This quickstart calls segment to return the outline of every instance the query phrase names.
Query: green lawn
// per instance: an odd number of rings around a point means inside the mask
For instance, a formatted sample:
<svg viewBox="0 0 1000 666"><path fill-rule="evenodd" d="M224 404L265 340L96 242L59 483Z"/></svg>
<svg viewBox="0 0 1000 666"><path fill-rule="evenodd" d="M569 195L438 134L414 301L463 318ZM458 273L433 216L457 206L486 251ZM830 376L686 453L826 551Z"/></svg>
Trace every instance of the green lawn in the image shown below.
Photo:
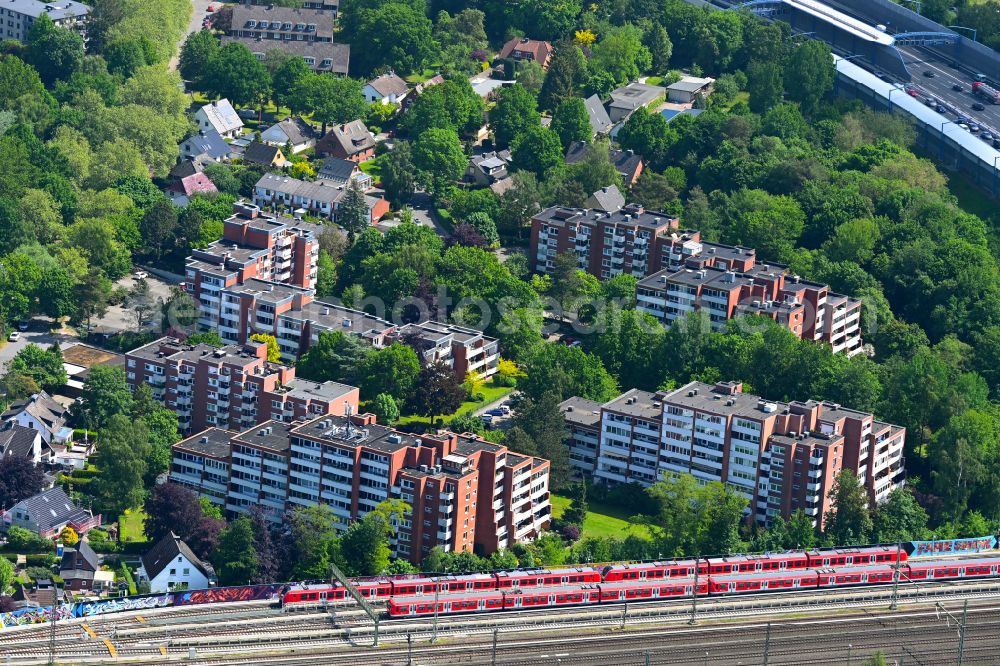
<svg viewBox="0 0 1000 666"><path fill-rule="evenodd" d="M119 540L123 542L136 541L134 542L146 541L146 537L144 533L144 523L147 515L141 510L136 511L134 510L121 515L119 521Z"/></svg>
<svg viewBox="0 0 1000 666"><path fill-rule="evenodd" d="M438 417L445 424L456 415L462 414L470 410L474 410L498 400L511 392L514 389L510 387L498 387L491 384L493 383L487 383L482 388L480 392L485 396L482 402L465 401L456 412L452 414ZM407 415L400 418L396 424L401 425L416 424L418 423L430 426L430 418L416 415Z"/></svg>
<svg viewBox="0 0 1000 666"><path fill-rule="evenodd" d="M381 166L381 157L377 157L360 163L359 166L360 170L366 174L370 175L376 182L380 180Z"/></svg>
<svg viewBox="0 0 1000 666"><path fill-rule="evenodd" d="M623 538L632 534L644 538L650 538L649 530L644 526L630 524L626 513L615 507L595 502L588 501L589 510L582 529L582 537L610 537ZM561 516L571 502L569 498L552 494L550 500L552 504L552 515L557 518Z"/></svg>

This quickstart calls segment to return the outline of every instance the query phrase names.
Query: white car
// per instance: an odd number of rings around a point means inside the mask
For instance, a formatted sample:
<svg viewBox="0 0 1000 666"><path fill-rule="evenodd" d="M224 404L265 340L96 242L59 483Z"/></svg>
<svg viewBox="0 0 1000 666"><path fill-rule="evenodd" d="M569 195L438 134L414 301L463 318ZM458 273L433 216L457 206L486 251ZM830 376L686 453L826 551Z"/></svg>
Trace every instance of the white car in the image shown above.
<svg viewBox="0 0 1000 666"><path fill-rule="evenodd" d="M148 273L142 270L133 272L133 278L136 280L143 280L149 277Z"/></svg>
<svg viewBox="0 0 1000 666"><path fill-rule="evenodd" d="M9 334L8 339L9 342L16 342L20 339L21 335L19 331L14 331Z"/></svg>

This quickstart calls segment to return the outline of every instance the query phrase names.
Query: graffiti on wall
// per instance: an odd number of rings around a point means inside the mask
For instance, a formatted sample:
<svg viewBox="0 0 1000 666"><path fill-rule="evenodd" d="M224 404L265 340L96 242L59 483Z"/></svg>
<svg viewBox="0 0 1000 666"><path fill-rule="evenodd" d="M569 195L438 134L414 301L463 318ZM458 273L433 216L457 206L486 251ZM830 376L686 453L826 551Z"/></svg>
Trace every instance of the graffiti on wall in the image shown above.
<svg viewBox="0 0 1000 666"><path fill-rule="evenodd" d="M38 608L27 608L15 611L0 614L0 627L18 626L45 623L52 621L52 607L40 607ZM70 605L61 605L56 608L56 621L72 618L72 610Z"/></svg>
<svg viewBox="0 0 1000 666"><path fill-rule="evenodd" d="M73 609L73 616L78 617L87 617L109 613L126 611L143 610L171 605L171 594L166 594L138 597L128 597L76 604Z"/></svg>
<svg viewBox="0 0 1000 666"><path fill-rule="evenodd" d="M915 541L908 544L906 549L912 557L939 554L949 554L972 553L995 548L997 544L997 538L991 535L982 537L933 541Z"/></svg>
<svg viewBox="0 0 1000 666"><path fill-rule="evenodd" d="M213 603L222 603L263 600L268 600L276 597L281 585L251 585L247 586L237 586L202 589L174 593L174 605L187 605Z"/></svg>

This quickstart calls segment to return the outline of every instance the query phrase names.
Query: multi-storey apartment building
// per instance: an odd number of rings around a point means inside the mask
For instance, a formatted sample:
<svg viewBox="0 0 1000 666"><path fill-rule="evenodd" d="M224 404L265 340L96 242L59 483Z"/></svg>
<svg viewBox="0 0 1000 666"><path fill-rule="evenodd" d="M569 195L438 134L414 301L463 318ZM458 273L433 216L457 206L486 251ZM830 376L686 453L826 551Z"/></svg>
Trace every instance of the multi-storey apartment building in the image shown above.
<svg viewBox="0 0 1000 666"><path fill-rule="evenodd" d="M338 520L338 529L346 529L350 522L364 516L385 499L402 499L412 508L399 524L391 544L397 555L419 563L435 545L449 551L473 551L484 554L535 538L550 523L549 461L515 453L474 436L445 433L417 437L377 425L372 414L322 417L291 423L268 421L238 434L213 428L174 444L170 479L202 494L235 515L259 505L276 521L284 512L299 506L328 505Z"/></svg>
<svg viewBox="0 0 1000 666"><path fill-rule="evenodd" d="M222 39L223 44L234 42L243 44L261 60L270 51L280 51L300 57L315 70L346 74L349 66L350 44L333 43L333 30L338 11L315 6L321 3L308 3L314 6L297 8L272 5L260 6L249 3L233 8L230 30Z"/></svg>
<svg viewBox="0 0 1000 666"><path fill-rule="evenodd" d="M743 315L755 315L767 317L786 327L800 338L829 343L835 353L854 355L862 351L860 301L831 291L828 285L804 280L794 275L789 275L785 266L774 264L755 264L753 254L742 248L703 243L704 254L688 257L682 269L668 268L640 280L637 285L637 309L653 316L667 326L692 311L701 310L707 313L714 329L722 328L727 320Z"/></svg>
<svg viewBox="0 0 1000 666"><path fill-rule="evenodd" d="M573 397L561 404L571 435L569 441L571 461L577 474L610 484L633 482L649 485L666 472L693 474L701 482L721 481L750 499L750 513L764 525L778 515L786 517L800 509L820 523L830 507L828 493L837 474L844 468L853 470L869 493L870 502L880 502L905 482L903 451L905 428L877 421L871 414L820 401L771 402L743 392L739 382L722 382L715 385L694 382L674 391L647 392L634 389L604 404Z"/></svg>
<svg viewBox="0 0 1000 666"><path fill-rule="evenodd" d="M648 213L638 204L631 204L614 213L554 206L542 211L532 219L530 258L533 270L540 273L552 272L556 254L571 253L576 255L580 269L605 279L624 273L642 277L661 268L664 249L679 226L679 221L664 214Z"/></svg>
<svg viewBox="0 0 1000 666"><path fill-rule="evenodd" d="M4 0L0 5L0 39L14 39L24 42L35 22L41 15L47 15L55 25L70 29L82 29L90 10L87 5L73 0L55 0L48 2L37 0Z"/></svg>
<svg viewBox="0 0 1000 666"><path fill-rule="evenodd" d="M835 353L856 354L862 352L860 300L832 292L828 286L789 275L786 265L758 263L755 249L702 241L699 231L678 229L677 219L658 216L633 205L615 213L554 207L543 211L532 220L532 257L536 272L551 272L557 254L569 252L577 255L579 268L604 279L626 272L638 276L636 307L667 325L695 310L706 310L714 328L723 328L725 321L748 313L768 317L791 330L797 337L829 343Z"/></svg>
<svg viewBox="0 0 1000 666"><path fill-rule="evenodd" d="M491 376L496 373L499 361L499 348L497 339L486 336L480 331L442 322L428 321L418 324L407 324L398 328L388 336L391 341L400 341L414 348L424 363L444 361L454 368L455 372L463 376L471 372L483 377Z"/></svg>
<svg viewBox="0 0 1000 666"><path fill-rule="evenodd" d="M332 382L316 382L295 377L295 368L267 361L267 344L257 342L216 348L206 344L189 345L170 337L163 337L126 354L126 377L133 390L144 384L149 385L157 399L177 413L181 431L198 432L212 426L228 429L241 430L268 420L290 421L299 418L333 414L341 415L357 410L359 395L358 388Z"/></svg>

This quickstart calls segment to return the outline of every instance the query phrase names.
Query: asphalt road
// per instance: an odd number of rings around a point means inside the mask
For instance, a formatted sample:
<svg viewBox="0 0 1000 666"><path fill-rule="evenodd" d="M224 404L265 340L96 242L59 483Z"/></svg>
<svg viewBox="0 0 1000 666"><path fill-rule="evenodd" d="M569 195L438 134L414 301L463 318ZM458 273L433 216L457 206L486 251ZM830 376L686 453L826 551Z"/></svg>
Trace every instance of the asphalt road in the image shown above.
<svg viewBox="0 0 1000 666"><path fill-rule="evenodd" d="M949 67L948 63L936 58L924 51L914 47L899 47L899 51L903 55L904 61L913 78L913 84L942 101L979 124L994 129L1000 130L1000 105L993 105L977 99L971 92L971 85L973 78L970 74L962 70ZM985 107L983 111L976 111L971 106L978 101L982 102ZM926 71L934 72L935 77L927 77L922 74ZM962 91L954 91L952 85L962 85ZM949 119L955 119L954 114L945 113ZM927 97L922 95L921 100Z"/></svg>
<svg viewBox="0 0 1000 666"><path fill-rule="evenodd" d="M214 2L211 0L192 0L193 10L187 31L183 36L178 43L177 51L179 55L181 47L189 34L201 31L202 23L207 13L207 7ZM170 62L170 69L176 69L178 62L178 55L175 55ZM218 0L214 0L216 5L222 4Z"/></svg>

